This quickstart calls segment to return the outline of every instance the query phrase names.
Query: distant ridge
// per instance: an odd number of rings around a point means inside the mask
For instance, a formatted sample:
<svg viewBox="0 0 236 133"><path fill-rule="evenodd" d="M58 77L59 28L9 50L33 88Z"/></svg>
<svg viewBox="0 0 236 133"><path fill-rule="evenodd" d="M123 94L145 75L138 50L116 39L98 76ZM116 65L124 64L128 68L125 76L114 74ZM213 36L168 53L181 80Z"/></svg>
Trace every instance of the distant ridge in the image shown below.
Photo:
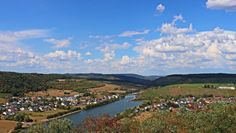
<svg viewBox="0 0 236 133"><path fill-rule="evenodd" d="M157 79L151 82L150 86L163 86L176 84L193 83L236 83L236 74L217 73L206 73L204 74L178 74L170 75L163 77Z"/></svg>
<svg viewBox="0 0 236 133"><path fill-rule="evenodd" d="M136 74L107 74L91 73L85 74L87 73L83 74L65 74L66 76L80 78L84 78L98 80L108 81L120 83L127 83L140 85L145 86L149 85L152 81L158 78L161 78L158 76L144 76Z"/></svg>

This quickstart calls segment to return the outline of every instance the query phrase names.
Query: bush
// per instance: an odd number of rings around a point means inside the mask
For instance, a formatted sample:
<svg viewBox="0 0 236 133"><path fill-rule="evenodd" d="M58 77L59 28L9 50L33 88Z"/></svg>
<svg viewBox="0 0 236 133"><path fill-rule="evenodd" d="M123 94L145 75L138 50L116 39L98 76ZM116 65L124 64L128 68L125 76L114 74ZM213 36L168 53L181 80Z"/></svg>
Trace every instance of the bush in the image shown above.
<svg viewBox="0 0 236 133"><path fill-rule="evenodd" d="M65 95L69 95L71 93L69 92L64 92Z"/></svg>
<svg viewBox="0 0 236 133"><path fill-rule="evenodd" d="M34 120L30 119L29 115L28 115L24 113L18 113L14 116L13 120L21 122L31 122Z"/></svg>

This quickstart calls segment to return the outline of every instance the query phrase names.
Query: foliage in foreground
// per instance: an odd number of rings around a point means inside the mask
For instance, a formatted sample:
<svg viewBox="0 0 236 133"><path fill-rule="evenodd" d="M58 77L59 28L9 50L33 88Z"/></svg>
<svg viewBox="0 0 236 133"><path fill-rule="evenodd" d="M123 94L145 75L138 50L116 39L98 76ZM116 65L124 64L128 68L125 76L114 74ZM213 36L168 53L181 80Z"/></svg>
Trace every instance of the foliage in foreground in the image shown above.
<svg viewBox="0 0 236 133"><path fill-rule="evenodd" d="M172 112L158 112L154 113L153 117L142 122L136 120L132 118L125 118L121 120L116 119L108 116L104 116L99 118L90 118L84 121L84 123L79 126L78 131L79 132L130 132L134 133L138 132L149 133L169 133L176 132L183 133L181 132L193 133L197 132L202 133L208 132L209 133L218 133L216 132L225 133L232 133L236 131L236 105L215 104L211 106L208 111L190 112L180 112L176 113Z"/></svg>
<svg viewBox="0 0 236 133"><path fill-rule="evenodd" d="M26 131L21 132L24 133L73 133L73 129L72 122L67 119L59 119L57 120L51 121L47 126L45 125L40 124L33 126L28 129L26 129Z"/></svg>
<svg viewBox="0 0 236 133"><path fill-rule="evenodd" d="M141 122L131 116L128 116L124 118L112 117L106 115L96 118L89 118L87 119L75 129L70 121L66 119L62 119L56 120L49 122L48 126L40 124L31 127L22 133L82 133L86 132L91 133L97 132L98 133L124 133L122 132L131 133L170 133L174 132L179 133L185 132L186 133L206 133L204 132L211 133L234 133L236 130L236 104L230 104L218 103L209 106L208 110L204 111L188 112L187 111L181 112L169 112L165 111L161 112L154 112L152 117Z"/></svg>

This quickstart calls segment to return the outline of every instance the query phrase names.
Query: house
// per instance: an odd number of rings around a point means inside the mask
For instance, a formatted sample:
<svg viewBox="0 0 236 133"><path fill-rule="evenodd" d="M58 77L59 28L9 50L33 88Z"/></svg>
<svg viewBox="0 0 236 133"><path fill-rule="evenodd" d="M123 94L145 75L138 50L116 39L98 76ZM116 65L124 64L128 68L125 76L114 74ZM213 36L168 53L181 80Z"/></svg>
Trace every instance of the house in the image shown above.
<svg viewBox="0 0 236 133"><path fill-rule="evenodd" d="M218 87L218 89L231 90L235 90L235 87Z"/></svg>

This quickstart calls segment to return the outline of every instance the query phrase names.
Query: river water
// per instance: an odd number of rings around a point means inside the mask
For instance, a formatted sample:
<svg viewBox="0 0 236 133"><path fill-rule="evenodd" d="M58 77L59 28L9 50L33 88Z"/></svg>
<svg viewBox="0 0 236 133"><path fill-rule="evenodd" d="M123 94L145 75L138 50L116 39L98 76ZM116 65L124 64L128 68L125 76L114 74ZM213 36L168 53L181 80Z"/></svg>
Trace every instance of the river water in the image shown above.
<svg viewBox="0 0 236 133"><path fill-rule="evenodd" d="M114 116L119 113L123 112L128 109L133 107L138 106L143 103L140 101L133 101L131 100L135 98L135 95L131 94L126 96L124 96L126 97L118 101L101 106L93 108L88 110L84 110L80 112L76 113L63 117L64 118L66 118L72 121L75 126L81 123L88 117L96 117L100 116L104 114L109 114L110 116Z"/></svg>

